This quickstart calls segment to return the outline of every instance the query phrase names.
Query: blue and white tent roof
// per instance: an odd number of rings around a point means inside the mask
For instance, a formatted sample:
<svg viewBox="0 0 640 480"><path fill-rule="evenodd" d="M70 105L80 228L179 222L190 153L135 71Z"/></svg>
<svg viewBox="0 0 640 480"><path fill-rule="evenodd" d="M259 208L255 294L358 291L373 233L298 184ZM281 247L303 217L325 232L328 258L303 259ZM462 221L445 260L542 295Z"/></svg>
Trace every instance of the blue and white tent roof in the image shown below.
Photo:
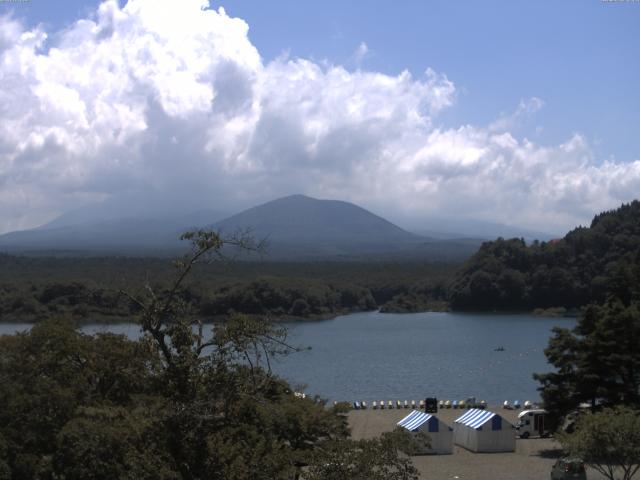
<svg viewBox="0 0 640 480"><path fill-rule="evenodd" d="M397 423L397 425L411 431L415 430L428 421L433 416L419 411L413 410L410 414Z"/></svg>
<svg viewBox="0 0 640 480"><path fill-rule="evenodd" d="M475 429L479 428L494 417L496 414L490 411L478 409L470 409L464 414L455 420L454 423L458 423Z"/></svg>

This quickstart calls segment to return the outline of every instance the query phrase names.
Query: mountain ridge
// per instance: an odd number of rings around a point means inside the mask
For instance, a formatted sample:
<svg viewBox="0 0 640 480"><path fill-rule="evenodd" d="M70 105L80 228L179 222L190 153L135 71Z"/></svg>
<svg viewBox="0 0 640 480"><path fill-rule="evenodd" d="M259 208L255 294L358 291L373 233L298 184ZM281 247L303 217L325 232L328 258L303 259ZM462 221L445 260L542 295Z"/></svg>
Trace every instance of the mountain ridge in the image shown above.
<svg viewBox="0 0 640 480"><path fill-rule="evenodd" d="M296 193L260 204L224 218L215 218L211 210L203 213L160 218L119 218L94 221L87 214L62 216L36 229L10 233L0 236L0 250L24 253L66 251L83 251L82 257L95 251L103 255L128 253L143 254L146 248L154 255L163 252L167 255L174 255L186 247L178 241L178 236L188 228L214 228L226 236L241 231L249 231L258 240L267 239L269 244L267 260L323 260L327 259L426 258L441 260L461 259L469 256L480 246L481 240L444 240L421 236L403 229L391 222L355 204L346 201L317 199Z"/></svg>
<svg viewBox="0 0 640 480"><path fill-rule="evenodd" d="M354 237L365 238L375 232L400 241L420 241L422 237L401 228L389 221L355 204L339 200L331 200L317 199L303 195L295 194L270 201L250 208L217 222L213 226L222 230L229 230L235 228L251 227L254 231L268 234L272 238L291 237L292 231L297 238L332 239ZM322 231L318 231L318 226L322 226Z"/></svg>

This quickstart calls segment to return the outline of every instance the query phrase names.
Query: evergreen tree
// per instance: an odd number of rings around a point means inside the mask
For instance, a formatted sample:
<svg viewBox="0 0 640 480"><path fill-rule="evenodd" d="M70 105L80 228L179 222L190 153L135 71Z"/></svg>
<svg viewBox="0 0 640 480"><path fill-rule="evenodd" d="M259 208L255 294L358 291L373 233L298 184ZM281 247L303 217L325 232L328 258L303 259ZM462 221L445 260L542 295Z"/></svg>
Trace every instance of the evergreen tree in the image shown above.
<svg viewBox="0 0 640 480"><path fill-rule="evenodd" d="M601 306L590 306L573 330L556 328L545 353L550 363L556 368L555 372L533 375L541 384L540 390L545 406L558 420L577 408L582 403L588 403L594 411L598 406L626 405L640 408L640 317L639 303L632 301L627 305L616 297Z"/></svg>

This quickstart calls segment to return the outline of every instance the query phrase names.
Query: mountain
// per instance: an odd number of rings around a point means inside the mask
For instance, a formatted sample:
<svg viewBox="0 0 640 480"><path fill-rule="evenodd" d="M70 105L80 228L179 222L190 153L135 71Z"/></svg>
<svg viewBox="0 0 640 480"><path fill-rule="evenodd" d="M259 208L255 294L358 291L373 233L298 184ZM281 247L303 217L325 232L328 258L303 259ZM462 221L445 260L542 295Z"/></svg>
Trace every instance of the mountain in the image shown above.
<svg viewBox="0 0 640 480"><path fill-rule="evenodd" d="M480 242L436 240L411 233L376 215L352 203L335 200L321 200L301 195L293 195L262 204L239 213L215 224L215 228L226 234L249 229L256 239L266 239L269 245L268 257L272 259L367 258L373 256L384 258L412 257L416 256L443 259L469 257L478 247Z"/></svg>
<svg viewBox="0 0 640 480"><path fill-rule="evenodd" d="M536 240L547 241L560 236L550 233L537 231L504 224L473 219L435 218L429 218L415 224L411 230L418 234L442 239L461 238L473 238L487 240L492 240L499 237L508 238L523 238L528 242Z"/></svg>
<svg viewBox="0 0 640 480"><path fill-rule="evenodd" d="M0 250L24 253L40 253L99 254L125 253L130 254L172 254L181 247L178 239L181 233L192 228L210 225L221 218L222 214L209 210L203 210L185 215L173 215L155 218L138 217L124 218L113 218L99 221L83 212L79 214L66 214L45 225L29 230L11 232L0 236Z"/></svg>
<svg viewBox="0 0 640 480"><path fill-rule="evenodd" d="M482 241L471 239L445 240L426 237L411 233L384 219L352 203L334 200L320 200L301 195L293 195L265 203L226 218L213 211L202 211L187 215L172 214L156 218L139 217L119 218L101 210L81 209L64 215L47 224L31 230L13 232L0 236L0 251L35 254L96 255L124 254L131 255L176 255L184 246L178 240L179 235L186 230L196 228L213 228L227 235L249 230L256 240L266 239L268 244L266 260L382 260L419 258L435 260L456 260L469 258L477 249Z"/></svg>
<svg viewBox="0 0 640 480"><path fill-rule="evenodd" d="M395 242L402 244L421 242L422 237L408 232L386 220L360 207L348 202L333 200L320 200L302 195L290 195L249 209L216 223L214 227L227 232L250 227L257 237L268 236L273 242L295 242L338 245L349 244L365 245L370 244L391 244Z"/></svg>

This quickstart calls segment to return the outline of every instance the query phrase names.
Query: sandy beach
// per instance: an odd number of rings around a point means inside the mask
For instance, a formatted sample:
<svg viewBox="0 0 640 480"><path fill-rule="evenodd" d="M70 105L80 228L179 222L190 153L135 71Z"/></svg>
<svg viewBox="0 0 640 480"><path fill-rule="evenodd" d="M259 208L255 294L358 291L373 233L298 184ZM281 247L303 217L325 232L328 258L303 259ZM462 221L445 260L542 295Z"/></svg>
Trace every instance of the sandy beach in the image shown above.
<svg viewBox="0 0 640 480"><path fill-rule="evenodd" d="M559 445L553 438L534 438L525 440L517 438L516 443L516 451L512 453L474 453L455 445L453 455L438 455L418 456L413 458L414 463L419 470L422 478L437 480L453 479L468 480L537 480L549 478L552 465L561 453ZM372 410L352 410L349 415L349 422L353 438L359 439L376 437L384 432L393 430L397 422L409 413L411 409ZM464 411L452 409L442 409L437 414L439 419L452 426L455 419L461 415ZM520 410L507 410L490 406L491 410L498 413L514 425ZM586 476L591 480L605 479L598 472L589 469Z"/></svg>

